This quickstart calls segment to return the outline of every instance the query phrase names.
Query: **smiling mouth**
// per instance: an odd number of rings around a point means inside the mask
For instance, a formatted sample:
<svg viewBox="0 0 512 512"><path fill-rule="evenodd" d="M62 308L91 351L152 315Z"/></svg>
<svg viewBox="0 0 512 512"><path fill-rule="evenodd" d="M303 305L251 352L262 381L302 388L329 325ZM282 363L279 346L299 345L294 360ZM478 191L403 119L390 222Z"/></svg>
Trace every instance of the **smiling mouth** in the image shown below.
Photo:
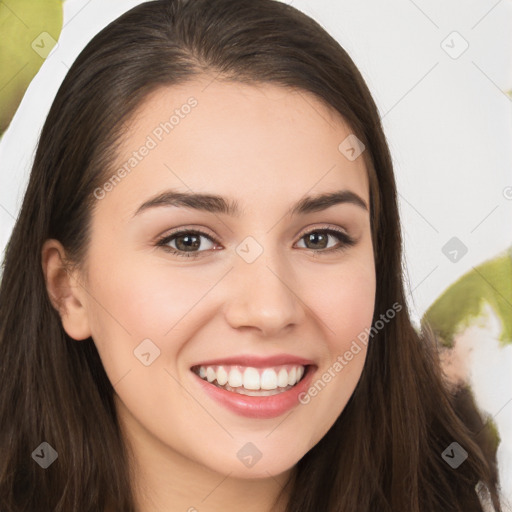
<svg viewBox="0 0 512 512"><path fill-rule="evenodd" d="M308 372L311 365L288 364L263 368L259 368L236 365L212 365L204 366L200 365L191 367L191 371L197 375L202 379L219 388L232 392L248 396L271 396L285 392L296 386L304 377Z"/></svg>

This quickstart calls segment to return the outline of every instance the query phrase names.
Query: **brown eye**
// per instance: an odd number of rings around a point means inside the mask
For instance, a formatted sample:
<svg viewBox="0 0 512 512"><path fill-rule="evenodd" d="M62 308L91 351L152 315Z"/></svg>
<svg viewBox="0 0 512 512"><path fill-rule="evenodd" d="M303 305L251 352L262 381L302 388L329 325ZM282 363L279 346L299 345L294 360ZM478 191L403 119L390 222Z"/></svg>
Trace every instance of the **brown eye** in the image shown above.
<svg viewBox="0 0 512 512"><path fill-rule="evenodd" d="M190 257L196 257L200 253L204 252L212 248L210 246L202 250L198 250L203 244L201 239L206 238L212 243L214 242L210 236L202 231L183 230L166 236L157 243L157 246L161 246L166 251L179 256ZM174 247L168 244L175 243Z"/></svg>
<svg viewBox="0 0 512 512"><path fill-rule="evenodd" d="M174 238L176 245L177 249L186 251L191 250L195 250L199 248L201 244L200 236L193 234L188 234L184 235L179 235Z"/></svg>
<svg viewBox="0 0 512 512"><path fill-rule="evenodd" d="M329 252L334 251L343 250L355 244L355 240L345 233L331 228L332 229L316 229L307 233L300 238L305 240L306 248L316 251L329 253ZM337 238L339 242L338 246L328 247L329 239L331 238Z"/></svg>
<svg viewBox="0 0 512 512"><path fill-rule="evenodd" d="M187 257L198 257L203 253L216 247L208 247L198 250L203 244L201 239L206 238L211 244L215 243L211 236L206 233L199 230L182 230L170 234L162 238L156 245L163 248L165 251L178 256ZM349 247L355 245L356 241L345 233L336 229L331 228L329 229L316 229L303 235L300 240L305 240L306 248L311 250L315 253L330 253L347 249ZM339 240L338 246L333 246L329 247L329 240L332 238Z"/></svg>
<svg viewBox="0 0 512 512"><path fill-rule="evenodd" d="M316 231L305 235L306 247L313 249L325 249L327 246L329 235ZM311 246L307 244L313 244Z"/></svg>

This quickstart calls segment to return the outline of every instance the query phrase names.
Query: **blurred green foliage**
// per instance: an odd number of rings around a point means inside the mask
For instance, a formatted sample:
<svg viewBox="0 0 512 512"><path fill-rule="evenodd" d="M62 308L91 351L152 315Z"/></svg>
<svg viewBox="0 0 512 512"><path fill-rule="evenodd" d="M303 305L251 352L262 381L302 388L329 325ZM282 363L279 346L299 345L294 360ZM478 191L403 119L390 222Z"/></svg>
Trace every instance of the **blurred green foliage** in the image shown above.
<svg viewBox="0 0 512 512"><path fill-rule="evenodd" d="M0 137L7 128L18 107L29 84L58 40L63 25L63 0L1 0L0 5L0 121Z"/></svg>
<svg viewBox="0 0 512 512"><path fill-rule="evenodd" d="M448 347L453 347L453 341L454 335L465 329L481 314L484 301L488 303L502 323L502 330L499 337L501 343L512 343L512 247L502 254L473 268L454 283L433 303L423 316L422 323L427 321L439 338L441 343Z"/></svg>

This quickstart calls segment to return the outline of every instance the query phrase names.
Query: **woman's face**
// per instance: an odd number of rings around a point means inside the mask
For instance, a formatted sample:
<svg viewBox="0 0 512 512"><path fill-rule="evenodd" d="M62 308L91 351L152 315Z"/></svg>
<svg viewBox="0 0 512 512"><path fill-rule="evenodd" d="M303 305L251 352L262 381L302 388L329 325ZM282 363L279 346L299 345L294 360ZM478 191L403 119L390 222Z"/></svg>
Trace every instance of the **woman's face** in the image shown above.
<svg viewBox="0 0 512 512"><path fill-rule="evenodd" d="M123 428L141 458L198 465L231 477L258 478L286 472L322 438L341 413L359 380L366 355L365 346L353 347L358 334L371 326L375 295L375 272L369 213L369 186L365 165L343 120L311 94L269 85L245 85L207 79L156 91L148 98L130 124L110 183L97 190L87 267L87 292L79 290L86 321L82 336L91 334L116 393L116 403ZM342 201L307 202L323 194L334 194L345 190L358 196L362 203ZM236 391L276 388L271 396L249 396ZM232 384L231 391L219 389L214 382ZM303 381L288 389L305 367ZM193 371L203 366L204 380ZM184 194L180 204L170 193ZM64 325L73 333L71 317ZM217 197L197 199L196 194ZM345 235L356 241L347 245Z"/></svg>

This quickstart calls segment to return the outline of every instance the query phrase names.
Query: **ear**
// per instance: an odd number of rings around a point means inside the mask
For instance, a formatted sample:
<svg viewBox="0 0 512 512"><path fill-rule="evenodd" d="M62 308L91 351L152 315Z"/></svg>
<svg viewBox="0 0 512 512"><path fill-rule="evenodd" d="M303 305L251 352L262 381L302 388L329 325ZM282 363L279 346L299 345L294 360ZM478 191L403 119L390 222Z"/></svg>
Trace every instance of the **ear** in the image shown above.
<svg viewBox="0 0 512 512"><path fill-rule="evenodd" d="M64 330L72 338L76 340L87 339L91 334L86 306L86 291L79 280L78 275L69 271L65 264L66 253L61 243L54 239L49 239L44 242L42 249L42 265L46 286L50 300L53 306L60 314Z"/></svg>

